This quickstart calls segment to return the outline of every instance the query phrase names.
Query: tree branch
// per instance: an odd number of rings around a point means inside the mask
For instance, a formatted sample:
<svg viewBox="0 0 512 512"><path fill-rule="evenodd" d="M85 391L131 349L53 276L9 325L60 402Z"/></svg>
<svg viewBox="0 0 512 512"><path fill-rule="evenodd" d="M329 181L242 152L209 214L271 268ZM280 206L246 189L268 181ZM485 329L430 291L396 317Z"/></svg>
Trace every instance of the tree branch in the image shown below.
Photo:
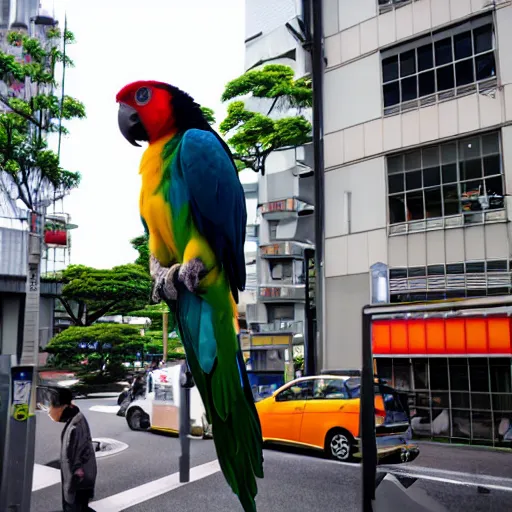
<svg viewBox="0 0 512 512"><path fill-rule="evenodd" d="M104 306L98 310L93 313L89 314L87 314L86 319L86 325L89 326L103 316L116 305L119 301L116 300Z"/></svg>
<svg viewBox="0 0 512 512"><path fill-rule="evenodd" d="M37 120L31 116L24 113L12 107L9 102L5 97L1 96L0 97L0 103L2 103L9 108L12 112L16 114L39 127L41 127L40 126Z"/></svg>
<svg viewBox="0 0 512 512"><path fill-rule="evenodd" d="M77 317L73 313L72 309L66 299L62 298L63 297L58 297L61 303L64 307L67 313L70 317L74 325L79 325Z"/></svg>

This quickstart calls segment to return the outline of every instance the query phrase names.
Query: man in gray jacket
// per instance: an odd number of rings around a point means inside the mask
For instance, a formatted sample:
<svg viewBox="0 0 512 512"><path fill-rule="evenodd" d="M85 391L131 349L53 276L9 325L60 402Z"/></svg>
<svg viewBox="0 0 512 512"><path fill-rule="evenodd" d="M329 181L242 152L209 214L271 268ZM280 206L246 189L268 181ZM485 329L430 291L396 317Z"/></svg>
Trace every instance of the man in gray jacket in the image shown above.
<svg viewBox="0 0 512 512"><path fill-rule="evenodd" d="M79 408L72 403L72 394L70 390L65 388L52 388L49 394L49 416L53 421L65 423L61 436L61 452L60 456L62 488L63 512L94 512L88 505L93 496L97 472L96 459L89 426L85 416L80 412Z"/></svg>

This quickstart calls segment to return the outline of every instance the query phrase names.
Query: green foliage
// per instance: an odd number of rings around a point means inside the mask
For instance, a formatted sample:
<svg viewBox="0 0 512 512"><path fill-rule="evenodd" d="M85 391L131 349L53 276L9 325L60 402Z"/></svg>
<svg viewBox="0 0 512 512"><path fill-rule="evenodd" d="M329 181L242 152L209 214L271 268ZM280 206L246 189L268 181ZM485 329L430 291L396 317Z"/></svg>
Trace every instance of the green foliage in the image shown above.
<svg viewBox="0 0 512 512"><path fill-rule="evenodd" d="M85 117L85 107L80 101L69 96L59 98L54 93L58 84L55 75L56 64L61 63L67 67L73 66L73 62L65 55L60 46L64 37L58 28L49 28L45 42L14 31L7 34L7 42L11 47L21 49L22 59L0 50L0 79L15 89L29 81L38 93L26 99L6 97L0 94L0 104L8 108L0 114L0 172L1 182L13 200L21 200L28 209L34 210L39 202L46 200L54 201L63 197L71 190L77 187L80 181L80 174L62 168L57 154L50 150L45 139L47 133L67 133L66 128L61 126L61 120L81 119ZM65 39L68 44L74 42L74 35L66 30Z"/></svg>
<svg viewBox="0 0 512 512"><path fill-rule="evenodd" d="M213 109L206 107L200 106L201 110L205 118L210 125L215 125L216 121L215 115Z"/></svg>
<svg viewBox="0 0 512 512"><path fill-rule="evenodd" d="M85 369L87 372L98 371L102 374L104 364L106 364L108 373L110 365L113 369L126 360L134 359L137 352L144 350L144 340L137 327L121 324L96 324L88 327L70 327L60 333L52 339L46 347L46 351L53 355L56 363L66 361L70 364L82 361L87 359L88 363ZM86 343L85 349L80 345Z"/></svg>
<svg viewBox="0 0 512 512"><path fill-rule="evenodd" d="M150 255L148 243L148 236L146 233L131 240L130 242L132 246L139 254L138 258L135 261L135 263L143 267L147 271L148 275L150 271Z"/></svg>
<svg viewBox="0 0 512 512"><path fill-rule="evenodd" d="M60 280L63 284L62 294L59 298L74 324L79 326L90 325L104 315L117 313L122 314L129 310L143 308L148 302L151 289L151 280L149 274L138 264L127 264L107 270L103 269L96 269L81 265L70 265L60 276ZM77 308L73 308L73 303L77 304Z"/></svg>
<svg viewBox="0 0 512 512"><path fill-rule="evenodd" d="M273 119L270 115L274 109L295 108L300 110L312 106L312 94L311 81L308 77L294 80L294 71L288 66L274 64L265 66L260 70L249 71L227 84L221 100L226 101L249 94L255 97L273 100L269 109L267 115L247 110L244 102L239 100L233 102L228 105L227 116L220 125L220 131L225 136L231 133L228 143L234 151L236 160L242 163L241 167L248 167L264 175L266 158L272 151L282 148L299 146L311 141L312 123L302 115Z"/></svg>
<svg viewBox="0 0 512 512"><path fill-rule="evenodd" d="M127 312L126 315L128 316L143 317L148 317L151 321L151 330L162 330L163 326L163 313L167 312L169 316L169 327L171 331L175 324L174 314L170 311L165 302L162 302L158 304L146 305L144 308Z"/></svg>

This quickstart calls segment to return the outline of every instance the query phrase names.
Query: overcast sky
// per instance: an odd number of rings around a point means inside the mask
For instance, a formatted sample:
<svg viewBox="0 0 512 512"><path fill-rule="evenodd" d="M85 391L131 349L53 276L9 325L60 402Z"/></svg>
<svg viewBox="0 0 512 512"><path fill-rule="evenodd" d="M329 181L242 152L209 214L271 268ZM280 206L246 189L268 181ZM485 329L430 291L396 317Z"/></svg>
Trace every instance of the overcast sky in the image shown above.
<svg viewBox="0 0 512 512"><path fill-rule="evenodd" d="M71 222L80 226L72 234L71 262L104 268L133 261L136 256L128 241L142 232L138 209L140 182L138 168L143 149L130 146L122 137L117 126L117 106L115 96L119 89L130 82L143 79L159 80L173 84L190 93L198 102L215 110L217 120L222 120L226 110L219 100L226 82L243 73L244 51L244 0L238 0L102 0L72 1L50 0L44 4L54 5L60 18L64 4L67 11L68 28L74 32L78 43L68 47L68 53L77 66L66 73L66 93L84 101L87 111L87 120L68 123L71 134L63 140L61 156L64 168L82 173L82 184L64 201L65 210L73 216Z"/></svg>

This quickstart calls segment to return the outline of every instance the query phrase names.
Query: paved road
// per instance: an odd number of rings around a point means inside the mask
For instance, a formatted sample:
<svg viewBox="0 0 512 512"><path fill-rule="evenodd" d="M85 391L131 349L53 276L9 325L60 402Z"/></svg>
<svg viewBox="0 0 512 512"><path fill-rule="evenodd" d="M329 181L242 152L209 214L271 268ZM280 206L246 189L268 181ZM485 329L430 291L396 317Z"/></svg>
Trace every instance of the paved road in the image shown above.
<svg viewBox="0 0 512 512"><path fill-rule="evenodd" d="M127 444L128 448L122 452L98 460L99 471L94 508L97 512L147 512L173 510L184 512L240 512L240 506L218 470L213 443L205 440L193 440L191 447L193 469L190 484L179 484L178 471L179 443L177 438L129 431L124 419L113 415L115 400L79 400L77 403L88 417L94 437L112 438ZM422 454L411 464L394 466L387 469L423 477L413 485L440 501L447 509L467 512L512 511L512 456L508 453L499 453L479 449L457 448L427 444L422 447ZM259 485L258 508L260 512L344 511L348 512L360 510L360 467L356 464L339 464L308 453L289 450L265 450L265 478ZM42 413L38 413L36 459L38 475L35 480L39 490L33 492L32 512L51 512L60 510L59 472L55 463L59 450L61 425L53 423ZM490 492L483 494L477 484L485 485Z"/></svg>

